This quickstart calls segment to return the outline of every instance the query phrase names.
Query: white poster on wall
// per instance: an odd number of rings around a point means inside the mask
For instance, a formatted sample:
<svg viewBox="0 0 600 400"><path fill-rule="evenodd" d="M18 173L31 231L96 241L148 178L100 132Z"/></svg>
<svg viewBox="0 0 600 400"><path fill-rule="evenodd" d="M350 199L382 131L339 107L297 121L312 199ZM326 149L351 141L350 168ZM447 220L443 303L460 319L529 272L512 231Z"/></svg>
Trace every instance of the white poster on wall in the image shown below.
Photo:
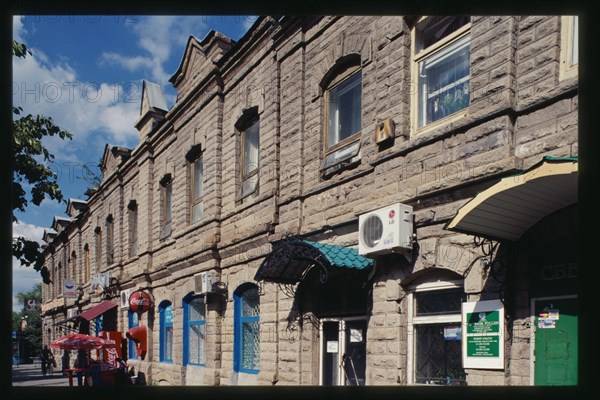
<svg viewBox="0 0 600 400"><path fill-rule="evenodd" d="M462 304L462 342L463 368L489 369L504 369L504 308L501 300L487 300L489 301L469 302Z"/></svg>

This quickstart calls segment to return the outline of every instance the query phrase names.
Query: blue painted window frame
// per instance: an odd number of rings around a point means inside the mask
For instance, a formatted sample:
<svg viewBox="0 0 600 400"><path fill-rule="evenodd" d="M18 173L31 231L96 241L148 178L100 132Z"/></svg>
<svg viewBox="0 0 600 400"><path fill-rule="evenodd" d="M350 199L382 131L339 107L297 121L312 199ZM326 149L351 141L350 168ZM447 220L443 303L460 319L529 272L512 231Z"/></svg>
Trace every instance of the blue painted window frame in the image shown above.
<svg viewBox="0 0 600 400"><path fill-rule="evenodd" d="M206 306L206 301L205 296L201 295L197 296L188 295L183 300L183 308L184 312L183 325L183 365L206 366L206 362L202 363L189 362L189 353L190 345L189 347L190 338L189 331L193 326L206 327L206 316L204 314L204 319L191 321L190 318L191 303L196 300L201 300ZM199 344L198 349L202 348L202 351L206 352L206 340L201 348ZM202 359L201 354L198 354L198 360ZM206 328L204 330L206 338ZM206 353L205 358L206 361Z"/></svg>
<svg viewBox="0 0 600 400"><path fill-rule="evenodd" d="M160 304L159 308L160 340L160 349L159 356L160 362L167 363L173 363L173 350L173 335L171 335L171 352L170 357L172 358L167 358L166 349L167 345L166 341L167 337L166 333L168 328L172 328L170 329L173 330L173 325L172 320L169 324L166 321L165 315L168 308L170 308L172 313L173 309L172 305L169 301L165 301Z"/></svg>
<svg viewBox="0 0 600 400"><path fill-rule="evenodd" d="M101 315L96 318L95 319L95 336L98 336L101 331L103 331L103 315Z"/></svg>
<svg viewBox="0 0 600 400"><path fill-rule="evenodd" d="M131 339L128 339L128 358L133 360L137 360L138 359L138 355L137 355L135 342ZM139 326L139 321L136 321L135 318L137 315L137 313L130 310L128 312L128 329L131 329Z"/></svg>
<svg viewBox="0 0 600 400"><path fill-rule="evenodd" d="M250 369L242 367L243 344L242 337L242 327L244 323L258 322L260 325L260 316L243 316L243 308L244 296L252 289L258 290L258 286L251 283L247 283L239 286L234 293L234 360L233 369L237 372L241 372L249 374L258 374L260 369ZM260 327L259 331L253 333L260 335Z"/></svg>

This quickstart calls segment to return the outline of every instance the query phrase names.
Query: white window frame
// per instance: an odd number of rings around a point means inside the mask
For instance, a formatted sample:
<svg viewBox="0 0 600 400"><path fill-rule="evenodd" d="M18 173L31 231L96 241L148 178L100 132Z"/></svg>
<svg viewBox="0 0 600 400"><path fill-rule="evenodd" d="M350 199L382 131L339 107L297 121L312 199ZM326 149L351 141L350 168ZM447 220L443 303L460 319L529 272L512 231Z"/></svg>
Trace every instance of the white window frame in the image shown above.
<svg viewBox="0 0 600 400"><path fill-rule="evenodd" d="M259 173L261 152L260 153L261 139L260 118L258 114L257 114L244 123L243 127L240 131L240 152L239 156L240 168L240 200L257 192L258 190L258 177ZM247 161L245 156L248 131L255 126L258 131L257 161L254 169L248 162L248 168L246 168ZM245 185L252 185L252 180L255 180L253 188L251 187L245 191Z"/></svg>
<svg viewBox="0 0 600 400"><path fill-rule="evenodd" d="M578 16L561 16L561 48L560 57L559 80L563 80L576 77L578 76L578 59L576 64L572 62L572 55L574 48L578 52Z"/></svg>
<svg viewBox="0 0 600 400"><path fill-rule="evenodd" d="M435 43L424 49L417 51L418 46L417 39L417 28L429 17L424 15L415 25L411 30L411 72L413 88L410 90L411 94L411 125L413 133L419 133L433 129L440 126L457 120L463 118L468 115L469 105L463 109L438 120L425 125L419 128L419 103L420 99L419 76L419 63L439 51L457 42L470 34L472 23L470 22ZM469 81L472 77L469 73Z"/></svg>
<svg viewBox="0 0 600 400"><path fill-rule="evenodd" d="M190 162L190 223L194 223L198 222L202 220L204 216L203 203L204 187L204 168L202 155L200 155ZM196 163L200 163L202 172L200 181L199 186L199 197L195 199L196 179ZM194 207L199 206L201 209L199 218L196 220L194 220Z"/></svg>
<svg viewBox="0 0 600 400"><path fill-rule="evenodd" d="M319 385L324 386L323 378L324 380L323 371L323 358L326 347L324 339L323 326L324 322L338 322L338 360L341 360L342 356L346 351L346 321L358 321L363 320L368 322L367 316L356 316L354 317L332 317L320 318L319 323ZM345 386L345 379L341 361L338 365L338 379L337 386ZM367 328L368 330L368 323Z"/></svg>
<svg viewBox="0 0 600 400"><path fill-rule="evenodd" d="M347 69L338 75L327 87L325 94L325 106L324 115L325 119L324 124L325 129L324 142L324 153L327 154L334 152L360 139L360 135L362 131L362 70L359 65ZM360 103L361 123L360 129L352 134L348 137L342 140L339 137L339 127L335 134L337 141L334 143L329 143L330 125L331 92L355 76L356 74L360 74L360 77L358 85L361 89ZM336 125L339 125L339 110L335 113L336 121ZM345 89L349 90L350 88Z"/></svg>
<svg viewBox="0 0 600 400"><path fill-rule="evenodd" d="M415 293L420 293L430 291L437 291L453 289L463 289L463 283L457 280L448 281L426 282L408 287L409 291L407 298L408 303L407 334L407 384L412 385L423 385L414 382L415 364L416 357L415 350L415 325L441 323L461 323L462 319L461 310L454 314L426 316L418 317L414 316L415 308Z"/></svg>

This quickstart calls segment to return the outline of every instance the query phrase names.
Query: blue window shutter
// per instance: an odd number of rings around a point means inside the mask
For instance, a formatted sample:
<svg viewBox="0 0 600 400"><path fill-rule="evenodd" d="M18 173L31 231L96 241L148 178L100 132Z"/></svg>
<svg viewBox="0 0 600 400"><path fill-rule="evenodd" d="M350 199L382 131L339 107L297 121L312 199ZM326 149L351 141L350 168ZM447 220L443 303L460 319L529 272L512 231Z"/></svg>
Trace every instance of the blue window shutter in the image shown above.
<svg viewBox="0 0 600 400"><path fill-rule="evenodd" d="M159 357L160 361L164 360L165 337L164 322L164 307L161 307L159 311L159 327L160 331L159 344L160 351L159 352Z"/></svg>
<svg viewBox="0 0 600 400"><path fill-rule="evenodd" d="M234 293L234 366L233 364L234 371L238 372L240 370L241 350L241 324L242 300L240 296Z"/></svg>
<svg viewBox="0 0 600 400"><path fill-rule="evenodd" d="M192 300L188 300L183 302L183 354L182 360L183 365L187 365L189 361L189 305L189 301Z"/></svg>
<svg viewBox="0 0 600 400"><path fill-rule="evenodd" d="M136 359L138 358L136 350L135 342L131 339L129 339L128 342L128 351L129 359ZM137 322L136 323L135 318L136 314L132 311L128 311L128 323L129 329L139 326L139 321Z"/></svg>

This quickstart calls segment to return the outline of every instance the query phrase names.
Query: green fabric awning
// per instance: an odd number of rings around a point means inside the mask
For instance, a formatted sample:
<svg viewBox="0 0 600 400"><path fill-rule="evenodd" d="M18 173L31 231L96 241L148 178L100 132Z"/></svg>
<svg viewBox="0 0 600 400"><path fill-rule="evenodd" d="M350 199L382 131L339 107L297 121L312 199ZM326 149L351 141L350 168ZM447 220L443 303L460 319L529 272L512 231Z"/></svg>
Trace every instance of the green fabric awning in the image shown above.
<svg viewBox="0 0 600 400"><path fill-rule="evenodd" d="M314 265L320 268L321 276L321 282L325 282L330 271L343 272L343 270L350 272L368 271L373 267L374 261L358 254L357 249L336 245L313 242L297 238L289 238L273 243L273 250L265 258L255 275L254 280L287 284L294 284L300 282Z"/></svg>

